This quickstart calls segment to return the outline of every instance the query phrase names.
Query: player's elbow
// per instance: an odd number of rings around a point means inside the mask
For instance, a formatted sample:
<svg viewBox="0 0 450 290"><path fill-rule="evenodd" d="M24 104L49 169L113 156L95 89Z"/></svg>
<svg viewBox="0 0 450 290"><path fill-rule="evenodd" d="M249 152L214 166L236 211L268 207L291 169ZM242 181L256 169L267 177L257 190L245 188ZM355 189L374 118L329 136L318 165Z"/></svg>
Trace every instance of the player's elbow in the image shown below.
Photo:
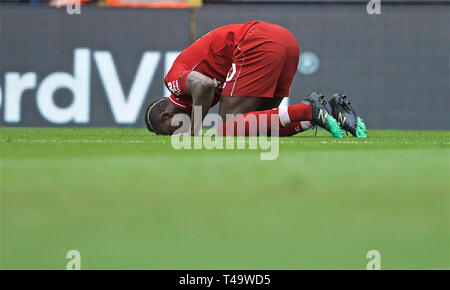
<svg viewBox="0 0 450 290"><path fill-rule="evenodd" d="M197 85L195 86L199 89L198 90L204 93L207 93L211 91L214 87L214 81L209 78L202 78L197 81Z"/></svg>
<svg viewBox="0 0 450 290"><path fill-rule="evenodd" d="M213 90L215 85L213 80L210 78L200 73L193 71L187 76L186 81L186 91L192 95L192 96L199 95L209 94Z"/></svg>

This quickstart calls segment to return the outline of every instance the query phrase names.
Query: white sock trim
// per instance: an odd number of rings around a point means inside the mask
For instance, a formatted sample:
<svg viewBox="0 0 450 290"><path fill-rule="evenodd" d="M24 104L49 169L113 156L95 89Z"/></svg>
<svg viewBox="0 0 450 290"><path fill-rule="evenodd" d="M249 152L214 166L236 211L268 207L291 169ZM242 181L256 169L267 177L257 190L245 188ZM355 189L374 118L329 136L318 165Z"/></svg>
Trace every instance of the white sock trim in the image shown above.
<svg viewBox="0 0 450 290"><path fill-rule="evenodd" d="M312 126L311 122L309 121L301 121L300 123L303 130L304 131L305 131L311 128Z"/></svg>
<svg viewBox="0 0 450 290"><path fill-rule="evenodd" d="M280 121L283 126L285 126L291 123L291 121L288 112L288 107L286 106L282 106L280 107L279 108L279 115Z"/></svg>

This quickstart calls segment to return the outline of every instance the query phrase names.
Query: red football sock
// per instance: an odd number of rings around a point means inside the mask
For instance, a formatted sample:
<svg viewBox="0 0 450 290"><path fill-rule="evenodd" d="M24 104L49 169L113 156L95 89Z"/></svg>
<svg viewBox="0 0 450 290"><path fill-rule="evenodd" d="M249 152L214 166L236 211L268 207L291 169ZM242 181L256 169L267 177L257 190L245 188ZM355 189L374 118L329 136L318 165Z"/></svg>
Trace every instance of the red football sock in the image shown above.
<svg viewBox="0 0 450 290"><path fill-rule="evenodd" d="M262 135L271 136L273 130L279 130L279 137L294 135L309 128L308 123L304 124L307 126L302 126L301 121L310 121L312 116L311 104L298 104L292 106L263 111L258 111L246 113L241 115L236 118L222 124L218 129L218 136L257 136Z"/></svg>
<svg viewBox="0 0 450 290"><path fill-rule="evenodd" d="M280 110L281 110L280 114L282 114L284 109L282 108L287 108L288 115L290 120L289 122L311 121L312 117L312 108L310 104L305 104L301 103L301 104L292 105L287 107L281 107ZM280 116L281 120L282 116Z"/></svg>

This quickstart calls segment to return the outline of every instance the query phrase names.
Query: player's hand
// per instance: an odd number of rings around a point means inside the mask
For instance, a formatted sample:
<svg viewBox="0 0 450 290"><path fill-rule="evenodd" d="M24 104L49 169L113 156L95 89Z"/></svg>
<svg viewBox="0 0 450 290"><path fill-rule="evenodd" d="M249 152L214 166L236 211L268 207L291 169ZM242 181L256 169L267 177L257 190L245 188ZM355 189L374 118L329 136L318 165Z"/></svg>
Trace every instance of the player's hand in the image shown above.
<svg viewBox="0 0 450 290"><path fill-rule="evenodd" d="M214 86L216 88L220 87L222 83L218 80L215 78L213 78Z"/></svg>
<svg viewBox="0 0 450 290"><path fill-rule="evenodd" d="M224 84L218 80L214 78L213 80L214 82L214 89L215 95L220 95L223 88L222 85Z"/></svg>

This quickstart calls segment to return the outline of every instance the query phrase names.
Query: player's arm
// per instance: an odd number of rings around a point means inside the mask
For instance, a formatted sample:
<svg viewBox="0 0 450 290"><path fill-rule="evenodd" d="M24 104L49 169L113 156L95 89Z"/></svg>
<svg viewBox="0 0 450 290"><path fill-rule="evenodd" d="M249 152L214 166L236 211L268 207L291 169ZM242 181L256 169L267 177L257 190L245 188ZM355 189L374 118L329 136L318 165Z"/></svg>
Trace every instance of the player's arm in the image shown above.
<svg viewBox="0 0 450 290"><path fill-rule="evenodd" d="M196 119L194 116L194 109L192 110L191 121L191 136L197 136L199 132L204 118L208 112L211 106L214 96L214 92L215 84L214 80L198 72L192 71L187 75L185 85L186 92L192 97L193 102L193 106L201 106L202 110L202 114L201 119L197 117Z"/></svg>

